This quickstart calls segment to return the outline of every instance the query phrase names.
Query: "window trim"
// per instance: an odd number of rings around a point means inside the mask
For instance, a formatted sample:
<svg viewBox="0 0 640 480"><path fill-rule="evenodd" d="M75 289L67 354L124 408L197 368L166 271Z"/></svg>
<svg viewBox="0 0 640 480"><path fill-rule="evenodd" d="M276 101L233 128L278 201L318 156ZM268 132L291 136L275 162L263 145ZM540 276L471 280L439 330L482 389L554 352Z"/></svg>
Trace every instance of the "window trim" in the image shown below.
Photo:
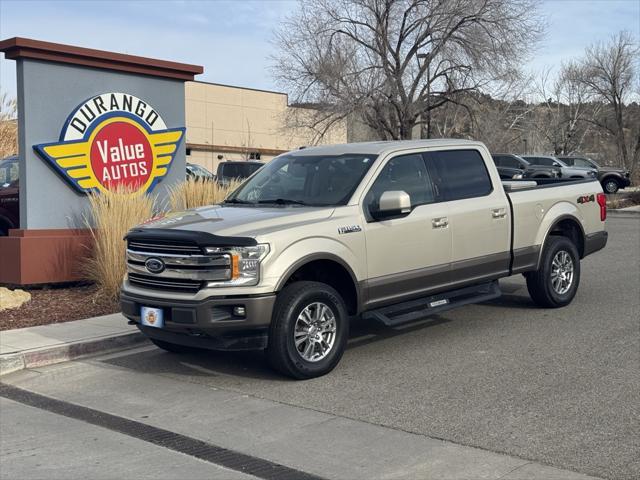
<svg viewBox="0 0 640 480"><path fill-rule="evenodd" d="M415 152L397 152L392 155L387 157L377 171L374 177L370 182L368 187L362 196L361 208L367 223L371 223L408 217L417 207L439 203L439 191L435 183L425 157L425 151L417 151ZM375 219L370 212L366 200L367 197L373 188L376 182L390 161L400 157L413 156L415 155L420 157L423 163L431 184L434 195L434 201L418 203L416 205L412 205L409 213L398 216L385 218L384 220Z"/></svg>
<svg viewBox="0 0 640 480"><path fill-rule="evenodd" d="M495 192L495 186L490 172L487 166L487 162L479 149L473 148L462 148L458 149L436 150L425 152L422 154L428 169L430 170L430 175L435 182L437 190L436 201L433 203L450 202L488 197ZM442 180L433 161L429 156L435 154L444 153L447 152L473 152L477 153L481 160L490 185L488 192L482 195L477 195L450 199L446 198L445 193L447 189ZM509 167L501 167L504 168L511 168Z"/></svg>

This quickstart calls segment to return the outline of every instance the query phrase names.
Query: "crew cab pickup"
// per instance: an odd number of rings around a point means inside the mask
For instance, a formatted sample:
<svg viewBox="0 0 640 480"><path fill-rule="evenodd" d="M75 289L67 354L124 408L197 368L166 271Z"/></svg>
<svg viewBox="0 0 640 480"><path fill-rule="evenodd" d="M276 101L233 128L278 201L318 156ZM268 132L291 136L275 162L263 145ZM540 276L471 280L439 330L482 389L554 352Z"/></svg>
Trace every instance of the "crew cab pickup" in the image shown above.
<svg viewBox="0 0 640 480"><path fill-rule="evenodd" d="M128 274L121 289L122 312L159 347L176 353L193 347L217 350L265 349L269 363L282 373L300 379L324 375L337 365L346 346L350 319L357 316L393 327L459 306L500 296L499 278L524 273L532 301L543 307L562 307L572 302L580 281L580 260L605 246L607 241L605 196L597 179L502 182L487 148L482 143L464 140L424 140L362 143L313 147L279 155L250 177L221 204L176 213L133 229L126 235Z"/></svg>

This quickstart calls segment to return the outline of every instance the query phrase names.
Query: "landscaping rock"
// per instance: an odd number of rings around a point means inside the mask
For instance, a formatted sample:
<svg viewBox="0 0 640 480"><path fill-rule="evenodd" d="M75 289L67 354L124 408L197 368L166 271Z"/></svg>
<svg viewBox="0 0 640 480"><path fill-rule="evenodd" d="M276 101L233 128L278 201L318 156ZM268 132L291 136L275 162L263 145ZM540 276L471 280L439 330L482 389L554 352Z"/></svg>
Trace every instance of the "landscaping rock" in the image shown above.
<svg viewBox="0 0 640 480"><path fill-rule="evenodd" d="M10 290L4 287L0 287L0 311L16 308L31 300L31 294L23 290L18 289L14 290Z"/></svg>

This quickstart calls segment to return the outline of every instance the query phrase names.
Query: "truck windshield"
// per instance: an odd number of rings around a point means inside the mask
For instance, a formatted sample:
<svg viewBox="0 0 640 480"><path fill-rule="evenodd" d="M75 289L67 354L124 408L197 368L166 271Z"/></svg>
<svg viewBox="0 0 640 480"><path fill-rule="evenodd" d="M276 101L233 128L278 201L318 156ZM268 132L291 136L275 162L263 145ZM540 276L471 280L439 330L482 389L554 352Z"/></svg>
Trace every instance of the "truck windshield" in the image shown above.
<svg viewBox="0 0 640 480"><path fill-rule="evenodd" d="M225 203L290 205L324 206L343 205L347 202L365 174L374 162L376 156L353 154L333 156L288 155L279 156L267 164L249 180L242 185L229 197Z"/></svg>

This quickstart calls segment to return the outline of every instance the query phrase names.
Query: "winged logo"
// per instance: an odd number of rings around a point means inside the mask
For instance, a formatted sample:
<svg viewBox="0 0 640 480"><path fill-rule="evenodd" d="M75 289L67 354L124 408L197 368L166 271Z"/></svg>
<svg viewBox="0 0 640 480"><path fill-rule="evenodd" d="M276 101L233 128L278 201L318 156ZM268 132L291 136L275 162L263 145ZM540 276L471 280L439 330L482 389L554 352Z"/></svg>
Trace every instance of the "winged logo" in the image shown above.
<svg viewBox="0 0 640 480"><path fill-rule="evenodd" d="M62 130L59 141L34 145L33 149L79 192L83 193L110 190L117 186L124 186L133 191L151 191L168 172L185 132L185 128L167 128L159 114L146 103L134 96L120 93L110 93L94 97L85 102L71 114Z"/></svg>

